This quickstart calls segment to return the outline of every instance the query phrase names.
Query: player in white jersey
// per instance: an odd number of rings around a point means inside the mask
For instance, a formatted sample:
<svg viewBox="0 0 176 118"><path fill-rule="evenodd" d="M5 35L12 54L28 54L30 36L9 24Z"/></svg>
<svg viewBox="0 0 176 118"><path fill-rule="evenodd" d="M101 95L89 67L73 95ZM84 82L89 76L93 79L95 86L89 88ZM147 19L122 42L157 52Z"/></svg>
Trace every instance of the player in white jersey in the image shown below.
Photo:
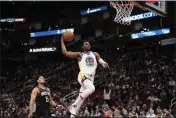
<svg viewBox="0 0 176 118"><path fill-rule="evenodd" d="M109 67L107 63L104 61L103 60L97 52L94 52L90 51L91 46L90 46L89 42L84 42L82 47L83 51L82 53L80 52L75 52L67 51L66 47L65 46L64 41L65 40L61 39L61 43L62 53L66 56L72 58L77 58L80 70L78 77L78 82L79 82L81 86L78 98L75 101L69 108L71 115L71 117L75 117L78 112L80 108L83 103L84 99L85 99L95 91L95 88L93 82L94 82L94 78L96 71L97 65L97 61L105 68Z"/></svg>

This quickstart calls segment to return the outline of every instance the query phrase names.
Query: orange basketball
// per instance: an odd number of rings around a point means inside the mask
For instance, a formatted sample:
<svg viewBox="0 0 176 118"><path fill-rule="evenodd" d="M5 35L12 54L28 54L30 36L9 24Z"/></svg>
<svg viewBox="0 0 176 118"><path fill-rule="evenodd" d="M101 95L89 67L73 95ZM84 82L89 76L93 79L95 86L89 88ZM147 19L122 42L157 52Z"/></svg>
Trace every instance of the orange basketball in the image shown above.
<svg viewBox="0 0 176 118"><path fill-rule="evenodd" d="M72 41L74 37L74 36L73 32L72 32L68 30L64 32L63 35L63 40L68 41Z"/></svg>

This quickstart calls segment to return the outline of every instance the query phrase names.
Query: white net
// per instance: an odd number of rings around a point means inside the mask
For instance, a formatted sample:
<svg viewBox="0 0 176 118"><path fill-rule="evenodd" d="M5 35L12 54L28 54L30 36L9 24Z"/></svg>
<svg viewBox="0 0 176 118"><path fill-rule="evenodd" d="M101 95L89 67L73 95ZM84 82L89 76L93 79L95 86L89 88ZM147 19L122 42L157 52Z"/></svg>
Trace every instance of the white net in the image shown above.
<svg viewBox="0 0 176 118"><path fill-rule="evenodd" d="M114 20L117 24L118 23L125 25L129 25L131 24L131 20L130 16L132 12L134 5L133 6L132 2L128 1L110 1L110 3L111 7L115 8L117 13Z"/></svg>

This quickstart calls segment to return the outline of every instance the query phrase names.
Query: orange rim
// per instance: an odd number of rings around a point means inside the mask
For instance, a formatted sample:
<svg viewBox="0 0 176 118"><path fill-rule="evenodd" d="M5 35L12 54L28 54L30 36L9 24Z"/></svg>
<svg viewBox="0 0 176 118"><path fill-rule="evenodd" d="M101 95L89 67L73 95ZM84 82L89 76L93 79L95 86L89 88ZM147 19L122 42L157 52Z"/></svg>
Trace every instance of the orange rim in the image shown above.
<svg viewBox="0 0 176 118"><path fill-rule="evenodd" d="M118 4L116 5L123 6L134 6L134 4L132 3L128 4Z"/></svg>

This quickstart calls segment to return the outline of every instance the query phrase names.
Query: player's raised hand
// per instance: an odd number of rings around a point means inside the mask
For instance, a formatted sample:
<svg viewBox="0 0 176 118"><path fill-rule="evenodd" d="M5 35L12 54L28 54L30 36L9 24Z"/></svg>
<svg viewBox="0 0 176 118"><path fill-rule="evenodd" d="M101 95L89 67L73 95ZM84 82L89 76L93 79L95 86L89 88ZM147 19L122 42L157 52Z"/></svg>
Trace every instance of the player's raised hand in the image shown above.
<svg viewBox="0 0 176 118"><path fill-rule="evenodd" d="M106 61L103 65L104 68L109 68L108 62L107 64Z"/></svg>
<svg viewBox="0 0 176 118"><path fill-rule="evenodd" d="M61 42L64 42L63 35L61 38Z"/></svg>

